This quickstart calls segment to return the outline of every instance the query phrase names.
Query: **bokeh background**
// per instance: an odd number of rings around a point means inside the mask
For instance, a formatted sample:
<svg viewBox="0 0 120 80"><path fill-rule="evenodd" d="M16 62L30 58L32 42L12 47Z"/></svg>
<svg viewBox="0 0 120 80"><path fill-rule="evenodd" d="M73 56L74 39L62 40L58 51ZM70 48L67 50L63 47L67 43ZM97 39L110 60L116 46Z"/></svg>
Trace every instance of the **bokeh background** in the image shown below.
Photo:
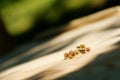
<svg viewBox="0 0 120 80"><path fill-rule="evenodd" d="M96 12L110 7L119 5L120 4L120 0L0 0L0 56L1 56L5 55L14 50L19 46L28 42L37 40L38 41L43 41L47 40L52 37L53 37L58 34L57 31L58 29L62 27L66 24L72 20L88 15ZM49 31L53 31L52 34L54 33L56 35L48 35L52 32Z"/></svg>

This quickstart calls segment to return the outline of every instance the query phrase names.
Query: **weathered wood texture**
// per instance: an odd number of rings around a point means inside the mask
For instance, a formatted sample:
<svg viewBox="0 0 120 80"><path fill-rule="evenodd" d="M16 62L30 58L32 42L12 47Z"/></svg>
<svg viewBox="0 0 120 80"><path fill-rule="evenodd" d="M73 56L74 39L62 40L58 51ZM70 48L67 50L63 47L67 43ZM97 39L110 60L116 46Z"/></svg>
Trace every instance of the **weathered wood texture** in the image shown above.
<svg viewBox="0 0 120 80"><path fill-rule="evenodd" d="M20 51L26 46L20 48L17 52L19 51L20 52L18 53L14 53L9 56L5 58L0 60L1 65L0 66L1 73L0 74L0 80L91 80L120 80L120 29L120 8L119 6L108 9L99 12L83 18L74 20L68 24L65 28L65 30L67 29L71 29L52 39L47 41L47 42L40 43L36 46L32 48L27 49L27 51ZM83 43L87 46L91 47L91 52L90 52L86 54L80 54L78 55L74 58L70 60L64 60L64 56L63 58L64 53L69 51L73 49L81 43ZM28 43L26 47L30 47L33 43Z"/></svg>

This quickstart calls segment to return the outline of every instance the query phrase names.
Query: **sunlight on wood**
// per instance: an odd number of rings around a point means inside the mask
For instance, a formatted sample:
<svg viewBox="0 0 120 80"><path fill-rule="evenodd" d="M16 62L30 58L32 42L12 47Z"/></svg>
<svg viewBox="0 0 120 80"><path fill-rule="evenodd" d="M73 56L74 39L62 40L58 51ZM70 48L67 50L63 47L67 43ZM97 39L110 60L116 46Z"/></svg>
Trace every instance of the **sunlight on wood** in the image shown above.
<svg viewBox="0 0 120 80"><path fill-rule="evenodd" d="M120 32L120 27L116 29L108 29L112 26L116 26L115 22L116 24L117 20L119 24L120 20L120 13L117 12L116 15L109 16L109 17L102 20L102 19L96 22L86 25L83 26L85 27L79 27L75 29L69 31L62 34L50 41L46 43L36 47L32 49L27 52L29 54L30 52L31 54L33 53L37 50L39 50L46 47L46 46L54 44L61 42L63 42L63 44L72 38L72 39L76 38L71 44L63 49L60 50L48 55L42 56L41 57L30 61L16 66L9 69L0 73L0 80L33 80L38 77L41 80L53 80L73 72L78 71L76 70L81 69L86 65L93 61L94 61L95 58L101 54L105 54L107 52L115 49L119 47L120 46L115 45L116 43L120 41L120 36L119 38ZM70 50L71 50L75 49L80 43L83 43L91 48L91 50L89 53L85 54L82 55L82 54L77 55L76 57L70 60L64 60L64 53ZM16 61L15 58L13 59L10 60L12 61ZM99 13L95 15L99 16ZM55 48L51 48L51 50L53 49L57 49ZM26 56L27 54L23 55L21 56ZM80 36L80 35L84 35L85 36ZM34 76L36 77L31 77ZM35 76L36 75L38 76Z"/></svg>

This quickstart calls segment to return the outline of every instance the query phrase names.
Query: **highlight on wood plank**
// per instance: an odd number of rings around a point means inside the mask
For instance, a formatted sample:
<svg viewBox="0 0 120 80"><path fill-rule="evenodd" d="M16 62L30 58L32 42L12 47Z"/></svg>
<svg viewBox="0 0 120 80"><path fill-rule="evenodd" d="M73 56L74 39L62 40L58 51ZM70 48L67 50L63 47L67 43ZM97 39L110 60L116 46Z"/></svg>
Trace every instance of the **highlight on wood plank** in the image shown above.
<svg viewBox="0 0 120 80"><path fill-rule="evenodd" d="M41 52L37 52L43 54L48 53L50 54L45 55L21 64L17 65L6 70L0 73L0 80L64 80L68 79L69 80L73 80L77 78L77 80L83 80L96 79L94 80L109 79L113 80L117 78L116 77L120 79L118 73L119 75L120 65L120 57L119 59L120 53L120 23L120 7L113 7L115 8L108 9L91 16L87 19L88 17L81 20L86 21L90 23L89 24L83 26L85 27L79 27L79 25L76 26L78 27L74 29L64 33L44 44L41 45L46 48L40 49L40 47L34 48L25 53L27 54L25 55L31 54L33 53L29 53L33 51L33 50L41 50ZM18 56L18 63L20 59L21 60L26 59L26 56L24 59L22 54L22 57ZM11 61L17 62L15 58L10 60L10 62L8 61L8 65ZM85 44L80 47L79 43L83 43ZM64 46L65 47L56 51L56 49L61 48L61 46L63 47ZM91 20L92 19L96 21L91 23L90 22ZM79 58L74 58L78 55ZM76 44L77 45L79 46L75 48ZM78 54L82 54L80 56L80 58ZM73 59L74 60L69 60L69 59ZM79 20L77 20L78 24ZM7 64L3 64L3 65L7 65ZM65 51L69 50L68 51L68 52ZM109 14L108 16L106 15ZM55 50L54 52L52 51ZM62 59L64 58L65 60Z"/></svg>

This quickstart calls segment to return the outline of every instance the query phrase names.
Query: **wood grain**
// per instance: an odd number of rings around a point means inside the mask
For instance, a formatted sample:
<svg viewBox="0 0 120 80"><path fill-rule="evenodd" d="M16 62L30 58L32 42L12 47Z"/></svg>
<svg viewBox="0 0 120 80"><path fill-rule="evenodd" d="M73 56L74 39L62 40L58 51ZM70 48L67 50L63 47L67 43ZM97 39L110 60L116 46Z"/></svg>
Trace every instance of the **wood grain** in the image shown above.
<svg viewBox="0 0 120 80"><path fill-rule="evenodd" d="M0 66L1 71L0 76L0 80L91 80L118 80L120 79L119 75L120 73L120 42L120 7L118 6L117 6L94 14L83 18L74 20L69 23L67 28L73 27L77 27L72 29L59 35L51 40L46 41L48 42L40 43L38 45L27 50L18 55L7 58L0 61L1 65ZM86 54L80 54L75 57L75 58L68 60L64 60L64 53L70 50L77 48L75 47L82 43L83 43L91 48L91 52L90 52ZM31 42L29 45L32 44ZM80 25L83 24L85 25Z"/></svg>

